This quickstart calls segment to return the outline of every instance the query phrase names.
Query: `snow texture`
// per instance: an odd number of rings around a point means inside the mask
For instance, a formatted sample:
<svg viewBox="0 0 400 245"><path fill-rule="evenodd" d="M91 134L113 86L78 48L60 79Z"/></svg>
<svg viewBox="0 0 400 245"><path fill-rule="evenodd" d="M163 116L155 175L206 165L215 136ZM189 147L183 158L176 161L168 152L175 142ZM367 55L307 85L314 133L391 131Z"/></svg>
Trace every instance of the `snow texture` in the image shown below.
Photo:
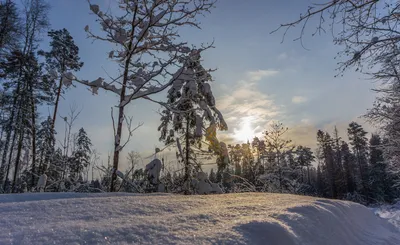
<svg viewBox="0 0 400 245"><path fill-rule="evenodd" d="M392 205L385 205L381 206L378 208L374 208L373 210L375 214L382 218L389 220L389 222L396 226L399 230L400 233L400 202L399 200L396 204Z"/></svg>
<svg viewBox="0 0 400 245"><path fill-rule="evenodd" d="M0 225L0 244L175 244L268 244L291 245L301 244L314 245L370 245L374 244L396 245L400 244L400 233L392 224L377 216L369 209L364 206L350 202L338 201L301 196L278 194L253 193L199 196L181 196L166 194L151 194L145 195L121 193L103 193L99 194L73 193L37 193L33 194L0 195L0 208L1 212Z"/></svg>
<svg viewBox="0 0 400 245"><path fill-rule="evenodd" d="M158 159L157 158L153 160L148 164L146 166L146 170L148 174L148 178L151 180L152 184L158 184L162 167L162 162Z"/></svg>

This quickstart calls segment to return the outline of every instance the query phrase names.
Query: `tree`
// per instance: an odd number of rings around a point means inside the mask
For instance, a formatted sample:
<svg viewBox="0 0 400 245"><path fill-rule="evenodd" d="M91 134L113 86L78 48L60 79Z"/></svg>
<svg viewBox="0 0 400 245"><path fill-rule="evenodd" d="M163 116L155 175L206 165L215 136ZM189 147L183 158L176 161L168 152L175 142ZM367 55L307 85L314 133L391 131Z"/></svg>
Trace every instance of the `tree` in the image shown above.
<svg viewBox="0 0 400 245"><path fill-rule="evenodd" d="M20 40L21 32L21 22L15 2L11 0L2 0L0 3L0 60L11 50L16 47L17 47ZM4 77L6 74L0 74L0 77Z"/></svg>
<svg viewBox="0 0 400 245"><path fill-rule="evenodd" d="M32 141L33 154L35 154L35 141L36 133L34 128L36 116L36 104L41 98L37 96L35 89L42 85L41 69L41 65L37 61L34 52L40 39L40 33L48 27L47 14L49 8L47 4L44 0L25 0L23 2L22 33L21 45L16 47L11 54L7 55L7 59L2 65L3 69L11 69L11 72L5 72L7 81L16 86L9 86L13 94L13 98L5 138L5 143L3 148L2 163L0 170L0 178L2 179L4 175L4 170L8 156L7 173L10 167L15 145L17 146L15 161L13 186L15 186L16 179L23 143L27 133L29 133ZM31 161L36 161L34 156Z"/></svg>
<svg viewBox="0 0 400 245"><path fill-rule="evenodd" d="M342 141L341 146L341 153L343 164L345 176L346 186L347 193L352 193L356 190L354 176L355 165L354 167L355 158L353 154L351 153L348 145L346 142Z"/></svg>
<svg viewBox="0 0 400 245"><path fill-rule="evenodd" d="M78 133L76 140L76 145L77 149L73 152L72 151L72 156L70 160L70 166L69 164L70 172L70 176L73 181L82 180L82 175L84 168L88 166L90 162L91 147L92 145L90 138L87 135L86 131L82 128L81 128Z"/></svg>
<svg viewBox="0 0 400 245"><path fill-rule="evenodd" d="M55 142L55 132L52 128L52 119L53 118L49 117L41 123L39 129L37 133L37 148L39 159L39 165L37 171L35 165L32 165L32 171L31 187L34 187L36 180L36 176L42 175L48 167L53 158L55 152L54 148ZM56 159L61 161L61 158ZM60 169L57 170L61 173Z"/></svg>
<svg viewBox="0 0 400 245"><path fill-rule="evenodd" d="M358 168L359 174L359 182L361 186L361 190L363 195L368 199L368 171L367 152L368 154L367 145L367 139L366 137L367 133L362 127L362 126L355 122L350 122L348 130L348 134L351 146L352 146Z"/></svg>
<svg viewBox="0 0 400 245"><path fill-rule="evenodd" d="M270 182L273 183L277 183L278 185L276 188L281 192L283 192L285 178L284 173L287 166L285 159L288 153L292 151L294 148L291 143L292 141L284 138L285 133L289 130L286 126L285 128L282 123L276 122L272 124L271 129L264 132L265 142L267 153L269 155L270 165L266 167L267 172L269 172Z"/></svg>
<svg viewBox="0 0 400 245"><path fill-rule="evenodd" d="M190 53L188 58L184 60L183 69L180 76L176 79L172 86L168 91L168 108L162 111L161 124L158 129L161 133L160 140L164 141L166 145L176 142L179 146L181 138L185 143L183 149L179 150L178 154L182 159L184 163L184 182L189 184L193 167L198 171L202 168L197 162L196 158L198 154L207 153L202 147L202 143L207 129L211 126L218 126L219 129L224 130L228 128L220 111L216 107L215 99L212 92L210 83L212 79L210 72L205 69L201 64L201 57L199 51L195 50ZM193 147L197 145L196 149Z"/></svg>
<svg viewBox="0 0 400 245"><path fill-rule="evenodd" d="M74 40L66 28L59 30L52 30L48 32L48 35L51 39L50 45L51 49L49 52L41 52L41 54L45 56L47 65L52 75L52 79L59 77L59 82L55 94L56 94L56 98L54 107L52 128L54 128L57 115L58 106L60 97L62 92L62 78L61 74L72 71L76 72L80 70L83 65L83 62L80 62L79 52L79 48L75 44Z"/></svg>
<svg viewBox="0 0 400 245"><path fill-rule="evenodd" d="M339 54L340 57L344 57L344 61L339 63L339 69L343 71L348 68L354 66L363 73L363 67L367 68L364 72L373 77L378 79L396 76L394 72L387 73L388 64L393 57L397 57L399 53L393 51L397 50L397 44L399 41L397 28L399 5L389 0L383 0L379 1L373 0L358 1L346 0L342 1L331 1L310 5L306 13L300 15L300 18L292 22L280 25L278 29L272 32L284 29L284 37L291 28L301 25L302 26L299 37L294 40L302 41L307 25L314 18L319 18L316 29L313 35L325 33L327 28L331 29L333 35L334 43L343 47L343 50ZM376 67L378 69L371 69Z"/></svg>
<svg viewBox="0 0 400 245"><path fill-rule="evenodd" d="M293 22L281 25L278 29L285 29L284 36L293 27L302 25L300 36L295 40L302 40L307 25L313 17L319 18L319 20L315 34L325 32L326 24L331 29L335 43L343 48L338 57L344 58L339 64L340 72L352 67L359 71L380 82L382 86L375 90L379 96L374 103L373 108L367 113L366 117L381 129L388 140L382 148L390 164L392 171L398 172L400 159L399 144L400 127L398 123L400 117L398 107L400 99L399 86L399 79L400 51L399 47L398 16L400 5L390 0L374 1L376 0L357 1L345 0L343 1L330 1L309 6L308 11ZM328 23L326 16L330 19Z"/></svg>
<svg viewBox="0 0 400 245"><path fill-rule="evenodd" d="M117 122L115 126L115 136L112 179L110 189L114 191L114 182L119 164L119 154L125 144L121 144L123 123L125 117L124 108L134 100L142 98L163 104L148 97L160 92L171 86L178 77L182 74L183 68L175 70L191 50L185 43L177 40L178 34L178 29L185 26L199 28L197 16L209 12L214 5L214 0L196 0L195 2L188 0L171 1L163 0L119 0L118 5L121 15L117 16L110 13L101 11L98 5L90 4L90 8L100 24L104 35L95 34L88 26L84 27L90 38L113 44L115 48L109 52L109 58L117 62L122 70L120 74L109 82L104 82L104 78L99 78L92 82L77 79L72 73L64 73L63 82L68 85L73 80L92 88L93 93L97 93L98 89L101 88L115 93L119 97Z"/></svg>
<svg viewBox="0 0 400 245"><path fill-rule="evenodd" d="M134 179L134 172L135 168L139 163L139 159L140 161L141 157L139 153L134 151L130 151L127 156L127 161L131 168L130 171L132 175L132 182Z"/></svg>
<svg viewBox="0 0 400 245"><path fill-rule="evenodd" d="M335 169L334 154L332 147L333 142L331 136L327 133L324 132L320 130L318 130L317 135L317 141L322 154L322 157L325 163L325 166L327 174L326 175L329 186L330 197L334 199L338 197L336 181L337 178Z"/></svg>
<svg viewBox="0 0 400 245"><path fill-rule="evenodd" d="M369 143L369 148L370 156L369 161L370 165L369 172L368 177L369 175L369 181L368 181L371 199L375 202L391 201L391 192L390 177L388 173L387 164L385 161L382 149L382 142L380 136L376 134L372 134Z"/></svg>
<svg viewBox="0 0 400 245"><path fill-rule="evenodd" d="M313 162L315 158L312 151L311 152L311 148L302 146L298 146L296 149L295 154L296 152L296 162L301 166L302 178L302 182L304 182L304 176L303 169L304 167L308 170L307 171L308 184L311 185L310 170L311 165L312 167L312 162Z"/></svg>

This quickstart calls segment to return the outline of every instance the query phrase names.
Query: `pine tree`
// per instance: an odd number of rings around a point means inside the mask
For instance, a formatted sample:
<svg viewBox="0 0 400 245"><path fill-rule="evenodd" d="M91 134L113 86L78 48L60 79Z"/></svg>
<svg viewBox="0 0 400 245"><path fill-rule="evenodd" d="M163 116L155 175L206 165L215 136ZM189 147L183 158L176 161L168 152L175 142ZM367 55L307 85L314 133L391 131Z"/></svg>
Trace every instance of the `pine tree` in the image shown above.
<svg viewBox="0 0 400 245"><path fill-rule="evenodd" d="M366 139L367 132L365 132L361 125L355 122L350 122L348 130L348 134L351 146L352 146L358 168L358 173L360 185L361 192L367 200L369 198L368 193L369 195L368 186L368 168L367 155L368 151L367 146L367 137Z"/></svg>
<svg viewBox="0 0 400 245"><path fill-rule="evenodd" d="M307 170L307 176L308 184L311 185L310 170L311 165L312 167L312 162L313 162L315 158L312 151L311 152L311 148L302 146L298 146L296 149L295 154L296 152L296 160L299 165L300 166L301 166L302 181L304 184L304 177L303 168L306 168Z"/></svg>
<svg viewBox="0 0 400 245"><path fill-rule="evenodd" d="M201 65L201 57L199 51L194 50L184 62L181 75L176 79L172 86L168 91L168 102L169 108L162 111L161 124L158 129L161 133L160 140L165 142L167 145L175 142L180 145L180 138L184 143L184 148L177 152L184 164L184 183L190 183L190 176L194 175L193 168L198 172L201 168L197 161L197 156L195 146L200 153L204 151L202 147L202 143L207 129L211 126L217 126L224 131L227 127L222 115L216 107L215 99L212 93L210 83L212 80L211 74Z"/></svg>
<svg viewBox="0 0 400 245"><path fill-rule="evenodd" d="M37 133L37 148L39 159L39 164L37 170L35 165L32 165L32 175L31 186L33 187L37 181L36 176L39 176L46 172L46 171L50 165L55 165L54 160L62 160L62 157L55 157L54 155L55 151L54 147L55 143L55 132L52 128L52 119L53 118L49 117L41 123L39 129ZM58 177L56 176L53 174L54 177ZM47 175L50 177L52 175ZM57 170L60 171L60 169Z"/></svg>
<svg viewBox="0 0 400 245"><path fill-rule="evenodd" d="M284 192L285 178L284 173L287 166L285 159L286 155L294 149L291 143L291 140L285 139L284 136L288 129L287 127L284 127L282 123L277 122L272 124L271 129L264 132L265 142L267 153L265 153L269 155L269 166L266 167L267 176L269 176L268 182L272 183L271 185L274 190L275 188L281 192Z"/></svg>
<svg viewBox="0 0 400 245"><path fill-rule="evenodd" d="M328 178L330 197L334 199L338 197L336 182L336 175L334 157L334 152L332 146L333 142L331 136L327 133L322 132L324 131L318 130L317 135L317 141L321 150L322 156L324 160L326 168L327 174L326 172L326 177Z"/></svg>
<svg viewBox="0 0 400 245"><path fill-rule="evenodd" d="M369 161L370 165L369 172L369 182L368 180L370 194L372 201L377 202L391 201L391 187L389 183L390 179L388 175L387 165L383 156L383 152L381 148L382 144L380 136L376 134L372 134L369 143L369 148L370 156Z"/></svg>
<svg viewBox="0 0 400 245"><path fill-rule="evenodd" d="M15 2L11 0L1 0L0 3L0 59L4 57L8 52L17 47L20 40L21 34L21 22ZM0 74L0 77L2 77L6 74Z"/></svg>
<svg viewBox="0 0 400 245"><path fill-rule="evenodd" d="M70 178L75 181L82 181L82 175L84 168L88 166L90 162L91 147L92 145L90 138L87 135L86 131L82 128L81 128L78 133L76 140L76 149L72 154L72 158L71 156L69 165L70 173Z"/></svg>
<svg viewBox="0 0 400 245"><path fill-rule="evenodd" d="M346 183L346 187L347 193L352 193L356 190L355 183L354 175L355 167L354 162L355 164L355 158L353 154L351 153L348 144L342 140L341 145L341 152L344 170Z"/></svg>
<svg viewBox="0 0 400 245"><path fill-rule="evenodd" d="M53 115L53 122L52 124L54 129L57 114L58 106L60 97L62 93L62 77L60 74L73 71L76 72L80 70L83 65L83 62L80 62L79 52L79 48L75 44L74 40L66 28L59 30L52 30L48 32L48 35L51 39L50 45L51 49L49 52L41 52L41 54L45 56L47 65L52 75L51 79L59 78L59 82L55 92L56 96Z"/></svg>

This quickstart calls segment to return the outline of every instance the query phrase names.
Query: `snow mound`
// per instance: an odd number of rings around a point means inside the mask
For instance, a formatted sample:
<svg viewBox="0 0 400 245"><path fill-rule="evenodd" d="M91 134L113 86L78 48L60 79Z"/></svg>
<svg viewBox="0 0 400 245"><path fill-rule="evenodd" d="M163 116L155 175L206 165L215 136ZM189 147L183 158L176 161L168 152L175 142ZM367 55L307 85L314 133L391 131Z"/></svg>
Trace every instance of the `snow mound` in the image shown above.
<svg viewBox="0 0 400 245"><path fill-rule="evenodd" d="M379 244L396 245L400 244L400 232L386 220L379 217L366 207L351 202L327 200L301 196L277 194L254 193L198 196L182 196L166 194L158 195L137 195L122 193L86 194L40 193L38 194L0 195L0 244L263 244L296 245L300 244L315 245L319 244L336 245L366 245Z"/></svg>
<svg viewBox="0 0 400 245"><path fill-rule="evenodd" d="M386 219L400 230L400 202L399 200L396 204L392 205L384 205L378 208L373 209L375 214L382 218Z"/></svg>

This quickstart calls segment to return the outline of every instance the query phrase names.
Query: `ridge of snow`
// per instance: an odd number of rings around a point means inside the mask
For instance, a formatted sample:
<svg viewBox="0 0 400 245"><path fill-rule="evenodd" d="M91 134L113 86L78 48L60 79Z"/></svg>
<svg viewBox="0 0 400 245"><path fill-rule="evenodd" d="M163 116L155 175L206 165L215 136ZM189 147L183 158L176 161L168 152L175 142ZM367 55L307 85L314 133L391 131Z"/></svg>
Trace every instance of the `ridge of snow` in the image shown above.
<svg viewBox="0 0 400 245"><path fill-rule="evenodd" d="M205 244L268 244L291 245L302 244L315 245L319 244L334 245L366 245L379 244L396 245L400 244L400 233L392 224L377 216L366 207L352 202L338 201L301 196L278 194L253 193L194 196L163 194L149 194L145 195L121 193L86 194L82 193L37 193L33 194L0 195L0 209L2 213L0 220L0 244Z"/></svg>

